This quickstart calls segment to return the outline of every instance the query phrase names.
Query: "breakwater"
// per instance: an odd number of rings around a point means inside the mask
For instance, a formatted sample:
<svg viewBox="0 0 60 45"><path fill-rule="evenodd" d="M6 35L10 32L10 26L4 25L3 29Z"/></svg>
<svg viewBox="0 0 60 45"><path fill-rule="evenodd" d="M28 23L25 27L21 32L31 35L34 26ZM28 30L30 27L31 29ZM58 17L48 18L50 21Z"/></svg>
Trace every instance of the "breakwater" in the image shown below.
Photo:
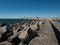
<svg viewBox="0 0 60 45"><path fill-rule="evenodd" d="M60 33L59 32L60 32L60 24L57 22L46 19L41 21L40 20L30 20L30 21L29 20L26 22L23 20L23 21L19 21L14 23L5 24L4 26L2 23L0 24L0 45L60 45L60 38L59 38L60 37ZM23 22L24 21L24 22Z"/></svg>

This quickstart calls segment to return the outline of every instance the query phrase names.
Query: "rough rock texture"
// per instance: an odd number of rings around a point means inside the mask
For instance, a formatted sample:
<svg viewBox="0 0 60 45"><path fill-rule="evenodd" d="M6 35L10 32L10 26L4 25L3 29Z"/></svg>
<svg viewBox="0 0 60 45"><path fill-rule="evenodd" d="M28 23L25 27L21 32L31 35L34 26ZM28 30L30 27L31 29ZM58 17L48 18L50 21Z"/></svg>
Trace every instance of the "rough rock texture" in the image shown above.
<svg viewBox="0 0 60 45"><path fill-rule="evenodd" d="M1 45L59 45L57 40L56 35L54 31L54 28L51 27L54 27L50 24L49 20L45 20L42 22L36 21L38 22L34 23L34 25L31 24L30 26L30 23L27 23L27 25L21 25L26 28L23 28L25 29L20 30L18 29L22 27L19 27L19 28L15 30L14 28L13 30L13 34L8 37L7 36L7 35L11 32L11 31L8 33L6 34L3 32L6 32L6 29L7 28L3 27L2 30L0 30L0 36L3 34L4 34L6 35L6 36L2 35L4 36L2 37L4 38L0 38L0 41L1 41L1 39L3 39L2 40L6 38L6 37L8 38L6 40L2 41L3 42L0 42L0 44ZM39 27L39 30L37 32L37 28ZM37 26L37 23L39 23L39 26ZM44 23L44 24L41 23L45 22ZM59 29L58 26L57 28ZM4 31L2 31L3 29ZM55 23L54 22L54 24L55 24ZM20 31L17 31L18 30ZM4 29L5 29L5 30L4 30Z"/></svg>
<svg viewBox="0 0 60 45"><path fill-rule="evenodd" d="M32 39L28 45L41 45L39 37L34 37L36 38Z"/></svg>
<svg viewBox="0 0 60 45"><path fill-rule="evenodd" d="M0 45L12 45L10 42L6 41L2 42L1 41Z"/></svg>

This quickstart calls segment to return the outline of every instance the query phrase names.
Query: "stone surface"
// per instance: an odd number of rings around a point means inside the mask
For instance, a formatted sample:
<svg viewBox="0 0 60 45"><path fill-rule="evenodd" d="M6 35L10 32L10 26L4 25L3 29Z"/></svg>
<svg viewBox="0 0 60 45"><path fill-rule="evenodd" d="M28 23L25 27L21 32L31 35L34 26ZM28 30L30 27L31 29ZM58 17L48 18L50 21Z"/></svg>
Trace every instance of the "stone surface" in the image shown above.
<svg viewBox="0 0 60 45"><path fill-rule="evenodd" d="M0 45L12 45L10 42L6 41L2 42L1 41Z"/></svg>

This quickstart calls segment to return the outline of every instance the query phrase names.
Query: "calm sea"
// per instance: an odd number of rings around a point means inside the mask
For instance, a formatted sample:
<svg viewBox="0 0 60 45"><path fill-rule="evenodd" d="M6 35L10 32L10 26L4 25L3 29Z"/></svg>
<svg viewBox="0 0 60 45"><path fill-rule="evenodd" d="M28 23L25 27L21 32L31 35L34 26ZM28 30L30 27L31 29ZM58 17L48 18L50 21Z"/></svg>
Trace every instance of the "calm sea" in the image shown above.
<svg viewBox="0 0 60 45"><path fill-rule="evenodd" d="M59 23L60 23L60 20L54 20Z"/></svg>
<svg viewBox="0 0 60 45"><path fill-rule="evenodd" d="M8 24L11 23L13 24L18 22L22 22L27 21L25 22L30 21L32 20L24 19L0 19L0 23Z"/></svg>
<svg viewBox="0 0 60 45"><path fill-rule="evenodd" d="M57 22L60 23L60 20Z"/></svg>

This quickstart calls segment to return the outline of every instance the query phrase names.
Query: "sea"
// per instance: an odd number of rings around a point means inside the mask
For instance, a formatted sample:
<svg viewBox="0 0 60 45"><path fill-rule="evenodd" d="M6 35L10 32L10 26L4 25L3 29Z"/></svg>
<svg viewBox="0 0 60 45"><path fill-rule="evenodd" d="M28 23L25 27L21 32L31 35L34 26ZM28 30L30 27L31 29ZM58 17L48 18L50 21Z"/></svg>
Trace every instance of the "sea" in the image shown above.
<svg viewBox="0 0 60 45"><path fill-rule="evenodd" d="M59 23L60 23L60 20L56 21Z"/></svg>
<svg viewBox="0 0 60 45"><path fill-rule="evenodd" d="M11 23L13 24L19 22L23 22L32 21L28 19L0 19L0 23L8 24Z"/></svg>
<svg viewBox="0 0 60 45"><path fill-rule="evenodd" d="M60 20L52 20L59 23L60 23Z"/></svg>

